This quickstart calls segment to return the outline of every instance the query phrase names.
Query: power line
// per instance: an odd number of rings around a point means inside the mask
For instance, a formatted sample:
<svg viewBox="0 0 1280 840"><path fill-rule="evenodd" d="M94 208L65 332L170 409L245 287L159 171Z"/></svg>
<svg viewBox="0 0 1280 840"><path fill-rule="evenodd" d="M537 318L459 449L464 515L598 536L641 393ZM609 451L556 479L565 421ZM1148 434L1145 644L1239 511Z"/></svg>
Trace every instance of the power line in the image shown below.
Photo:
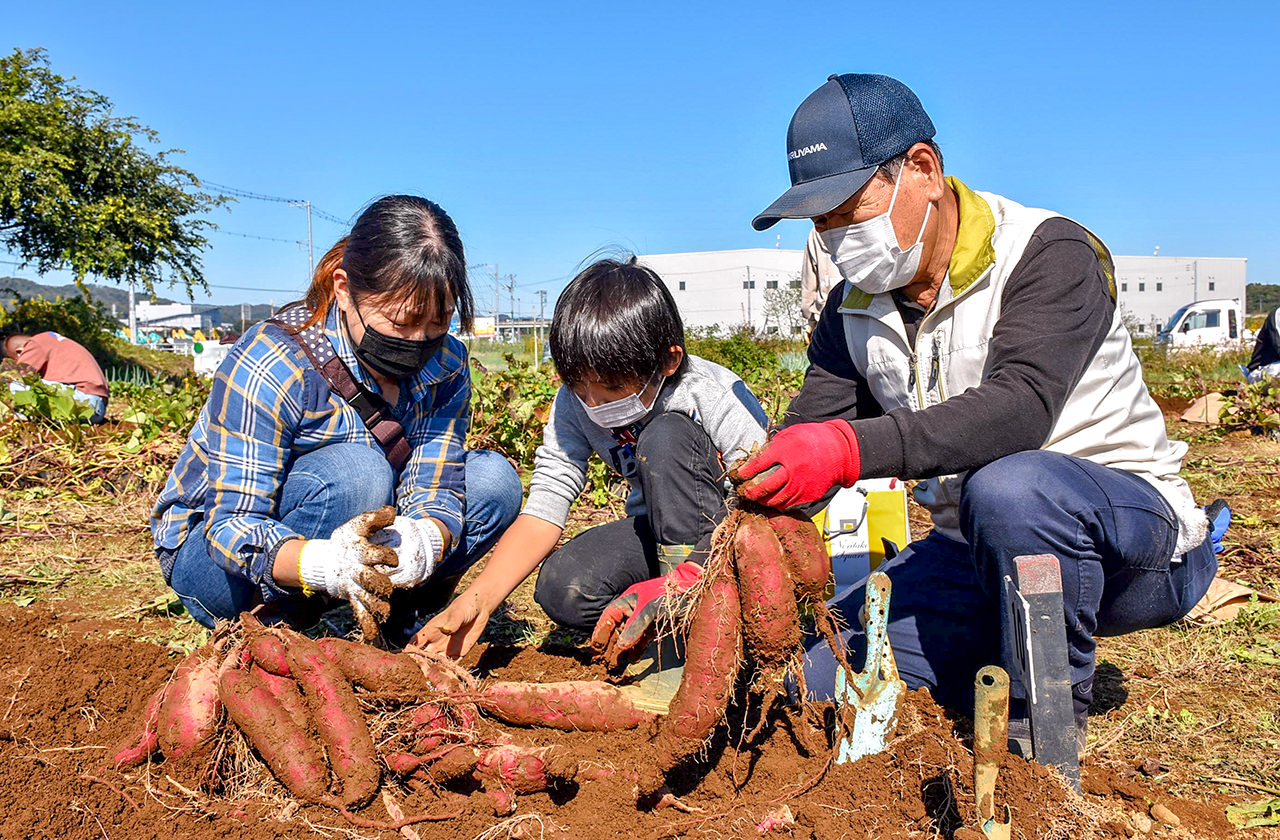
<svg viewBox="0 0 1280 840"><path fill-rule="evenodd" d="M350 225L349 221L340 218L312 206L312 212L318 217L324 220L344 226L345 227Z"/></svg>
<svg viewBox="0 0 1280 840"><path fill-rule="evenodd" d="M265 236L228 231L218 230L216 232L222 235L251 239L284 243L293 244L301 246L306 244L305 240L299 240Z"/></svg>
<svg viewBox="0 0 1280 840"><path fill-rule="evenodd" d="M300 200L262 194L236 188L206 180L203 183L214 188L236 196L256 200L289 204L295 204L300 203Z"/></svg>
<svg viewBox="0 0 1280 840"><path fill-rule="evenodd" d="M309 206L312 213L319 218L341 225L346 226L348 221L320 209L305 199L290 198L270 195L249 191L206 180L202 183L235 196L254 200L286 204L291 206L304 207Z"/></svg>
<svg viewBox="0 0 1280 840"><path fill-rule="evenodd" d="M282 289L274 288L252 287L237 286L214 284L207 284L209 288L243 291L268 292L287 294L299 294L302 292L298 289Z"/></svg>

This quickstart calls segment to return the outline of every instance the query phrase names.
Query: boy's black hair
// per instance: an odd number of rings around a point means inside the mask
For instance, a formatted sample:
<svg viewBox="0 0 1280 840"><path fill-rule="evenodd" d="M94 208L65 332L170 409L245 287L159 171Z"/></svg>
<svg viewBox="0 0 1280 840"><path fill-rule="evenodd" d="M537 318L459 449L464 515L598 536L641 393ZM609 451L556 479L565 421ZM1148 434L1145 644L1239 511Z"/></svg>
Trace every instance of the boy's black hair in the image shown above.
<svg viewBox="0 0 1280 840"><path fill-rule="evenodd" d="M580 272L562 292L556 304L549 339L552 358L563 381L570 386L580 383L592 376L609 386L648 381L670 361L670 346L684 347L684 329L677 307L667 287L653 270L639 264L634 256L624 260L611 258L598 260Z"/></svg>

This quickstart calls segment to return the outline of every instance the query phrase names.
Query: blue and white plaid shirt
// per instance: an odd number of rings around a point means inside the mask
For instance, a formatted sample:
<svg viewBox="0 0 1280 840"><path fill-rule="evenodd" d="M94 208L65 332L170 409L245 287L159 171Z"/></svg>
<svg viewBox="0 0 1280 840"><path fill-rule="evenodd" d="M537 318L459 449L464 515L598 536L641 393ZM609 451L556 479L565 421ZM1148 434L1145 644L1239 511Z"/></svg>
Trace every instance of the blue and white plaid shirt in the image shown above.
<svg viewBox="0 0 1280 840"><path fill-rule="evenodd" d="M259 585L267 601L290 593L273 582L271 565L278 545L299 535L278 521L277 504L289 467L295 458L332 443L363 443L381 453L382 449L355 409L331 389L291 336L276 324L259 323L243 335L216 372L211 392L152 512L152 531L156 549L176 550L196 527L204 527L211 559L232 574L243 576ZM404 427L412 455L397 478L396 505L399 515L417 518L432 517L445 524L457 545L463 525L464 443L468 428L471 385L465 344L450 335L441 349L402 390L392 413ZM324 333L359 383L377 393L381 389L357 362L351 342L337 324L337 305L329 307Z"/></svg>

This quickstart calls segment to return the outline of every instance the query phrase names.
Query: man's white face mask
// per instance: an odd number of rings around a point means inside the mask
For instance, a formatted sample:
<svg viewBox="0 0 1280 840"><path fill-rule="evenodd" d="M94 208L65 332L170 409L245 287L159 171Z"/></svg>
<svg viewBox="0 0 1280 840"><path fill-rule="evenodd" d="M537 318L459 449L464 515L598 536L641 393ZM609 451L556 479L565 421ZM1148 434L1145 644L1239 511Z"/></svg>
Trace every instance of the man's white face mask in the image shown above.
<svg viewBox="0 0 1280 840"><path fill-rule="evenodd" d="M926 213L915 243L904 251L899 245L891 218L905 166L905 161L897 175L889 210L864 222L820 231L820 235L842 277L858 289L871 294L879 294L908 285L914 278L921 260L923 236L932 207L932 202L926 203Z"/></svg>

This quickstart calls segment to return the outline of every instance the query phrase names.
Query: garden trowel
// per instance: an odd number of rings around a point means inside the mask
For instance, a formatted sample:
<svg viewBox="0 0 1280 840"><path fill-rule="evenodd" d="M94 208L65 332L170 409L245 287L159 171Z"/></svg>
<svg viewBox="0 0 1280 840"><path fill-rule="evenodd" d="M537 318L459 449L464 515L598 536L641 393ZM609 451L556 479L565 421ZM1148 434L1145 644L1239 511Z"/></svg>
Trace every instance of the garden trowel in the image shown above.
<svg viewBox="0 0 1280 840"><path fill-rule="evenodd" d="M844 667L838 667L835 688L835 698L845 725L837 747L836 764L842 764L883 751L896 729L899 705L907 686L899 677L887 630L891 583L887 575L877 572L867 579L865 604L860 616L866 635L867 649L865 666L863 672L847 672ZM852 715L852 724L847 723Z"/></svg>

